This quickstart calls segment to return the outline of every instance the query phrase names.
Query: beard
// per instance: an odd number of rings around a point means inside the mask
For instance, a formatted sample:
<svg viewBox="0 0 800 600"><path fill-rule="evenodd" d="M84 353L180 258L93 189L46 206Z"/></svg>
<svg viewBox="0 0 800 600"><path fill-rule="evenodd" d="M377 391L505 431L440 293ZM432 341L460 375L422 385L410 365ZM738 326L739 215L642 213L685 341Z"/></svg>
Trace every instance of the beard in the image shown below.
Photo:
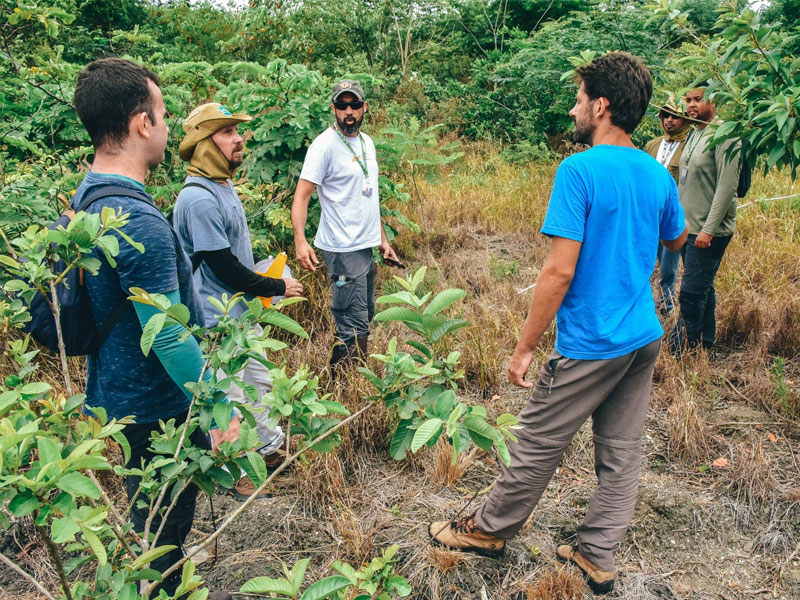
<svg viewBox="0 0 800 600"><path fill-rule="evenodd" d="M350 117L346 117L342 120L336 117L337 124L341 131L346 135L352 137L358 133L363 120L363 114L361 118Z"/></svg>
<svg viewBox="0 0 800 600"><path fill-rule="evenodd" d="M231 172L238 168L242 164L243 160L243 153L242 149L232 151L231 157L227 159Z"/></svg>
<svg viewBox="0 0 800 600"><path fill-rule="evenodd" d="M583 118L575 118L575 131L573 137L575 142L591 146L592 144L592 139L595 129L595 125L590 116Z"/></svg>

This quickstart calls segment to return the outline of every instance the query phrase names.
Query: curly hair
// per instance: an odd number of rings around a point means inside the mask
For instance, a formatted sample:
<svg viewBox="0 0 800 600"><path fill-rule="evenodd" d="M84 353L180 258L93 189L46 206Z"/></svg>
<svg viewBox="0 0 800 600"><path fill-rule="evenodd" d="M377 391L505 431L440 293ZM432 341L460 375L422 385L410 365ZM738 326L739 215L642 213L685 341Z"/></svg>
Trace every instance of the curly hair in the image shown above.
<svg viewBox="0 0 800 600"><path fill-rule="evenodd" d="M640 59L626 52L613 52L594 59L590 63L577 68L576 73L584 85L585 91L591 101L604 96L608 101L612 124L623 129L628 134L632 133L643 117L652 94L652 79L649 71Z"/></svg>

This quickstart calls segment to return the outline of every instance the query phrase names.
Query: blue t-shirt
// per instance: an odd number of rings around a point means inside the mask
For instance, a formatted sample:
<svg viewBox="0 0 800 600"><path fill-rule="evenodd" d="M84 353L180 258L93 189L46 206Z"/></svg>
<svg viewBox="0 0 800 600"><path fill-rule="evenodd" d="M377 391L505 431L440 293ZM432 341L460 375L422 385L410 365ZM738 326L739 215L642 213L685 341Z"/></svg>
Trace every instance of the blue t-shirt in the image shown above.
<svg viewBox="0 0 800 600"><path fill-rule="evenodd" d="M130 287L139 287L151 293L165 293L178 289L182 303L188 306L193 323L203 323L202 307L192 285L191 262L179 247L175 236L168 223L155 206L138 199L121 196L98 199L87 209L88 213L99 213L105 205L129 214L129 222L122 230L135 241L142 243L145 249L143 255L120 237L116 268L111 268L100 251L93 254L102 262L98 274L86 278L87 289L91 302L92 315L96 323L103 323L128 296ZM169 418L187 411L190 401L169 376L153 351L145 358L140 347L142 327L134 309L130 308L109 334L97 353L88 357L87 365L86 404L103 407L111 418L133 415L138 423L146 423ZM113 185L143 191L143 186L128 178L89 172L79 187L73 201L73 208L90 191L100 186Z"/></svg>
<svg viewBox="0 0 800 600"><path fill-rule="evenodd" d="M664 333L656 314L650 280L655 264L655 248L659 239L672 240L678 238L685 228L685 219L673 177L656 160L641 150L621 146L599 145L564 160L558 168L542 233L582 242L573 280L557 313L556 350L566 357L585 360L614 358L631 352L659 338Z"/></svg>
<svg viewBox="0 0 800 600"><path fill-rule="evenodd" d="M173 214L173 223L183 248L191 256L198 252L219 250L230 248L232 254L248 269L254 270L254 260L249 232L243 207L232 183L228 180L224 186L202 177L188 176L185 183L198 183L206 189L194 186L186 187L179 194ZM239 291L232 289L219 280L204 261L194 274L194 283L204 304L205 327L216 326L220 310L207 301L208 296L220 299L224 292L229 298ZM247 309L243 302L239 302L229 314L235 317L239 316ZM253 295L246 295L249 300Z"/></svg>

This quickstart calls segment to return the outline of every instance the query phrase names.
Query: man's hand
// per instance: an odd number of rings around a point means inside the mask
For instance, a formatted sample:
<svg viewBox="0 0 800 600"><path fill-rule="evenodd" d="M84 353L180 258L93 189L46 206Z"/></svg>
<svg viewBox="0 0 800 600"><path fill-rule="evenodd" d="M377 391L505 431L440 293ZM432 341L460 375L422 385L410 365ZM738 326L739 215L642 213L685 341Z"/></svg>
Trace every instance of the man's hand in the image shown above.
<svg viewBox="0 0 800 600"><path fill-rule="evenodd" d="M713 237L707 233L701 231L697 236L694 245L698 248L709 248L711 244Z"/></svg>
<svg viewBox="0 0 800 600"><path fill-rule="evenodd" d="M284 296L288 298L301 296L303 292L303 287L301 283L296 279L292 278L284 278L283 280L285 283L285 289Z"/></svg>
<svg viewBox="0 0 800 600"><path fill-rule="evenodd" d="M525 388L530 388L534 386L531 381L525 380L528 370L533 359L533 352L529 351L524 351L516 348L510 360L507 372L509 382L517 386Z"/></svg>
<svg viewBox="0 0 800 600"><path fill-rule="evenodd" d="M307 241L304 240L299 242L296 241L296 257L299 264L305 269L314 272L319 262L313 249Z"/></svg>
<svg viewBox="0 0 800 600"><path fill-rule="evenodd" d="M226 441L233 442L239 438L240 428L240 421L238 417L234 415L231 420L226 431L219 429L213 429L210 431L212 442L212 449L215 453L219 446Z"/></svg>
<svg viewBox="0 0 800 600"><path fill-rule="evenodd" d="M387 258L398 261L397 255L395 253L388 241L382 241L379 247L382 257Z"/></svg>

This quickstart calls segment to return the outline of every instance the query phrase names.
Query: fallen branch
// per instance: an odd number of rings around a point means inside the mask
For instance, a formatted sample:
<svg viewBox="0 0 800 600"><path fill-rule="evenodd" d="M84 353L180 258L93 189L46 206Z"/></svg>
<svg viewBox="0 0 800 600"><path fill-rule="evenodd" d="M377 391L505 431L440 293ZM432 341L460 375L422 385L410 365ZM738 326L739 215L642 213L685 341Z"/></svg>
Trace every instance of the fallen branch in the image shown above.
<svg viewBox="0 0 800 600"><path fill-rule="evenodd" d="M32 575L30 575L10 559L0 552L0 560L15 572L28 581L43 595L49 600L56 600Z"/></svg>

